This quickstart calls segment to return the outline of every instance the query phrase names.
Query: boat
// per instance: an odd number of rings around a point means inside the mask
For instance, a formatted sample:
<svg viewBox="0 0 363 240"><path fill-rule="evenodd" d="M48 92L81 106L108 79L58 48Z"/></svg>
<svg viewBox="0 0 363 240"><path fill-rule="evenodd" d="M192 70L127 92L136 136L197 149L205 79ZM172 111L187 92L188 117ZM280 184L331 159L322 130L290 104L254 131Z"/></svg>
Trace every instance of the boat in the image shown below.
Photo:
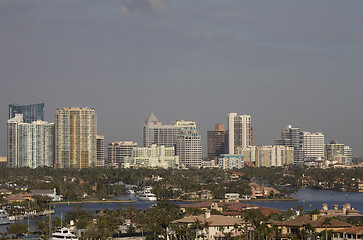
<svg viewBox="0 0 363 240"><path fill-rule="evenodd" d="M128 189L127 191L126 189L126 193L130 195L134 195L135 193L136 192L132 189Z"/></svg>
<svg viewBox="0 0 363 240"><path fill-rule="evenodd" d="M57 230L53 233L51 238L48 240L65 240L63 239L72 240L78 240L78 239L75 234L72 233L68 228L64 227L62 228Z"/></svg>
<svg viewBox="0 0 363 240"><path fill-rule="evenodd" d="M142 193L137 196L138 200L143 201L155 201L157 200L156 195L152 193L149 191L143 191Z"/></svg>
<svg viewBox="0 0 363 240"><path fill-rule="evenodd" d="M2 210L1 208L0 213L0 225L3 225L10 224L10 221L9 216L6 211L7 210Z"/></svg>

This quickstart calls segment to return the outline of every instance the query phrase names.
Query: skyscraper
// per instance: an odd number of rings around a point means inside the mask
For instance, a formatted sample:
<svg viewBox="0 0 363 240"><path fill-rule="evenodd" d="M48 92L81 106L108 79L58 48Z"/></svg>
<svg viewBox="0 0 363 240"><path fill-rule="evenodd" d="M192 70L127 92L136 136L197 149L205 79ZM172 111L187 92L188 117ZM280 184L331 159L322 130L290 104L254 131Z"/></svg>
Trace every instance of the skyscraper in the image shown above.
<svg viewBox="0 0 363 240"><path fill-rule="evenodd" d="M39 120L31 123L19 123L18 140L19 138L18 145L18 167L24 167L35 168L45 166L52 167L54 163L54 135L55 123L50 123L43 121Z"/></svg>
<svg viewBox="0 0 363 240"><path fill-rule="evenodd" d="M18 137L19 123L23 123L23 114L16 114L15 116L7 121L7 165L10 167L18 167Z"/></svg>
<svg viewBox="0 0 363 240"><path fill-rule="evenodd" d="M277 145L281 145L285 146L294 147L294 164L303 164L304 159L304 155L302 151L302 141L300 144L301 139L300 138L300 132L301 134L300 128L294 128L290 125L288 125L287 128L281 130L281 139L276 140L275 143Z"/></svg>
<svg viewBox="0 0 363 240"><path fill-rule="evenodd" d="M202 166L202 146L201 137L197 131L195 130L186 130L182 132L177 136L176 151L176 155L179 156L179 163L181 167L198 167L198 168Z"/></svg>
<svg viewBox="0 0 363 240"><path fill-rule="evenodd" d="M228 132L225 129L225 125L223 124L216 124L215 126L215 130L213 131L209 131L207 132L208 154L208 159L211 160L216 158L221 154L222 154L226 153L226 149Z"/></svg>
<svg viewBox="0 0 363 240"><path fill-rule="evenodd" d="M301 140L300 141L302 144L302 151L304 155L304 161L313 161L319 159L323 160L324 158L324 135L320 132L313 133L307 132L302 132L300 135Z"/></svg>
<svg viewBox="0 0 363 240"><path fill-rule="evenodd" d="M190 121L178 120L169 125L163 125L161 121L159 121L153 113L152 113L144 123L143 126L143 147L149 147L154 144L159 146L164 145L162 146L170 147L175 146L177 140L177 136L184 130L196 130L196 122Z"/></svg>
<svg viewBox="0 0 363 240"><path fill-rule="evenodd" d="M237 113L229 113L228 116L228 135L229 155L233 155L235 152L236 147L246 147L251 145L252 143L251 115L237 115Z"/></svg>
<svg viewBox="0 0 363 240"><path fill-rule="evenodd" d="M105 161L104 144L104 135L96 135L97 147L97 160L96 165L97 167L101 167L105 166Z"/></svg>
<svg viewBox="0 0 363 240"><path fill-rule="evenodd" d="M97 131L96 118L96 114L94 109L84 108L73 108L56 109L55 120L56 125L55 132L56 145L55 149L55 168L84 168L95 167L97 158L96 151L97 147L96 138Z"/></svg>
<svg viewBox="0 0 363 240"><path fill-rule="evenodd" d="M23 114L23 122L26 123L32 123L33 121L40 120L44 121L44 103L40 103L38 104L23 105L13 104L9 104L9 119L14 118L16 114Z"/></svg>
<svg viewBox="0 0 363 240"><path fill-rule="evenodd" d="M16 116L8 121L8 167L24 167L35 168L43 166L53 166L54 160L54 123L50 123L39 120L31 123L22 123L22 114L16 114Z"/></svg>

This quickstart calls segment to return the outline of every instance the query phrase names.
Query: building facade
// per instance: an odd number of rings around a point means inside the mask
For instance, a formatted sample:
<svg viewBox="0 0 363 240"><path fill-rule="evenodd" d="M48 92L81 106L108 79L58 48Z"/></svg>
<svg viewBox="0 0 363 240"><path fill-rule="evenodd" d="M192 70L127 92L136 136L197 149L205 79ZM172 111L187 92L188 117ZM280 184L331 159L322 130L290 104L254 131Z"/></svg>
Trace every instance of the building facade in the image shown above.
<svg viewBox="0 0 363 240"><path fill-rule="evenodd" d="M17 167L19 166L18 157L18 145L19 147L18 140L19 123L23 123L23 114L16 114L15 116L7 121L7 166L10 167Z"/></svg>
<svg viewBox="0 0 363 240"><path fill-rule="evenodd" d="M236 149L237 153L244 156L244 162L245 164L249 163L253 163L256 167L279 167L287 165L291 165L294 164L294 148L292 147L277 145L274 146L270 145L265 146L250 146L244 148L240 147Z"/></svg>
<svg viewBox="0 0 363 240"><path fill-rule="evenodd" d="M108 145L108 158L107 165L113 167L119 167L123 168L125 162L124 161L125 157L131 157L133 148L137 147L137 143L136 143L132 141L119 141L117 142L113 142Z"/></svg>
<svg viewBox="0 0 363 240"><path fill-rule="evenodd" d="M216 124L215 126L215 130L213 131L209 131L207 132L208 156L208 160L212 160L215 159L222 154L225 154L227 149L226 149L228 138L228 133L225 129L225 125L223 124Z"/></svg>
<svg viewBox="0 0 363 240"><path fill-rule="evenodd" d="M84 108L73 108L56 109L55 120L56 125L55 132L55 168L77 168L79 169L84 168L94 167L96 164L97 157L96 153L97 149L96 134L97 136L96 114L94 109Z"/></svg>
<svg viewBox="0 0 363 240"><path fill-rule="evenodd" d="M53 167L54 161L54 135L55 123L49 123L44 121L38 120L31 123L20 123L19 126L18 137L19 141L18 152L18 161L19 167L24 167L35 168L45 166L49 167Z"/></svg>
<svg viewBox="0 0 363 240"><path fill-rule="evenodd" d="M96 156L97 160L96 161L96 165L97 167L101 167L105 166L105 162L104 141L104 135L96 135L96 141L97 145Z"/></svg>
<svg viewBox="0 0 363 240"><path fill-rule="evenodd" d="M40 103L38 104L23 105L13 104L9 104L9 119L14 118L16 114L23 114L23 122L26 123L31 123L34 121L40 120L44 121L44 103Z"/></svg>
<svg viewBox="0 0 363 240"><path fill-rule="evenodd" d="M172 168L174 169L179 168L179 157L175 155L175 151L174 147L169 147L153 145L150 147L133 147L131 156L125 156L124 161L123 167L128 168L133 167L156 168Z"/></svg>
<svg viewBox="0 0 363 240"><path fill-rule="evenodd" d="M202 165L202 144L201 137L198 132L199 131L193 130L185 130L177 136L176 149L176 155L179 156L179 160L181 168L182 167L195 167L200 168Z"/></svg>
<svg viewBox="0 0 363 240"><path fill-rule="evenodd" d="M228 149L229 155L234 155L236 147L244 147L251 146L252 142L251 116L249 115L237 115L237 113L229 113L228 116L228 145L229 145Z"/></svg>
<svg viewBox="0 0 363 240"><path fill-rule="evenodd" d="M45 166L49 167L53 166L54 162L54 124L39 120L31 123L24 123L22 120L22 114L16 114L16 116L8 121L8 157L9 161L7 166L11 167L24 167L35 168Z"/></svg>
<svg viewBox="0 0 363 240"><path fill-rule="evenodd" d="M300 142L302 143L302 151L304 155L304 161L324 160L324 137L323 133L319 132L313 133L307 132L303 132L300 134L301 138Z"/></svg>
<svg viewBox="0 0 363 240"><path fill-rule="evenodd" d="M218 162L219 168L228 170L233 169L239 169L244 167L243 155L237 155L221 154L218 158Z"/></svg>
<svg viewBox="0 0 363 240"><path fill-rule="evenodd" d="M177 137L183 130L196 130L196 123L192 121L187 121L181 120L175 121L169 125L163 125L161 121L159 121L153 113L152 113L144 123L143 126L143 147L149 147L154 144L161 146L171 147L176 145Z"/></svg>
<svg viewBox="0 0 363 240"><path fill-rule="evenodd" d="M304 161L304 155L302 151L302 143L300 143L300 135L301 133L300 128L295 128L288 124L287 128L281 130L281 139L276 140L275 143L276 145L280 145L292 147L294 148L294 163L300 165L302 165Z"/></svg>

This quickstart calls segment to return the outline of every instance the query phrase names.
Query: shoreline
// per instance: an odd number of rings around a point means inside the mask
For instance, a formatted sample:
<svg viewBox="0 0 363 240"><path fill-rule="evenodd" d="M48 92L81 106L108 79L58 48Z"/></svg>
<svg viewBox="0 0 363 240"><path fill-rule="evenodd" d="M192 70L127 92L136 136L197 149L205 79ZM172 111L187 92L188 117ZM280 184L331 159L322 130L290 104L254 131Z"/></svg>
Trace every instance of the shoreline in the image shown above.
<svg viewBox="0 0 363 240"><path fill-rule="evenodd" d="M133 203L137 201L135 200L77 200L73 201L68 201L52 202L49 204L54 205L60 205L73 204L77 204L94 203Z"/></svg>

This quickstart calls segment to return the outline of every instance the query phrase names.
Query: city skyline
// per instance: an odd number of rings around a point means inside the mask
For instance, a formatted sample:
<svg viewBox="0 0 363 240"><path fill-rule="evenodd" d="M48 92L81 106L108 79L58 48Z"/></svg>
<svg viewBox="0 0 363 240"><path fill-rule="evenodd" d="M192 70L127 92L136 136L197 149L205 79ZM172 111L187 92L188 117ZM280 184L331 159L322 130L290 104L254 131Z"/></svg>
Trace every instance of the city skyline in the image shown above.
<svg viewBox="0 0 363 240"><path fill-rule="evenodd" d="M6 123L8 119L8 107L10 103L24 104L45 103L45 121L54 122L55 108L86 106L96 109L98 118L98 134L105 135L105 143L126 140L142 143L142 122L152 111L166 124L178 119L196 121L203 141L203 152L206 157L207 130L213 130L216 123L224 123L227 127L227 114L231 112L252 115L255 145L272 145L287 125L295 126L305 131L324 132L326 143L335 139L351 147L354 154L363 154L361 135L363 131L361 127L363 96L362 92L363 36L361 32L363 9L363 2L333 0L328 2L320 0L264 2L227 0L223 1L157 0L153 1L141 0L133 4L128 1L47 1L18 1L4 0L0 6L0 49L2 53L0 57L1 86L0 91L0 156L6 156Z"/></svg>

